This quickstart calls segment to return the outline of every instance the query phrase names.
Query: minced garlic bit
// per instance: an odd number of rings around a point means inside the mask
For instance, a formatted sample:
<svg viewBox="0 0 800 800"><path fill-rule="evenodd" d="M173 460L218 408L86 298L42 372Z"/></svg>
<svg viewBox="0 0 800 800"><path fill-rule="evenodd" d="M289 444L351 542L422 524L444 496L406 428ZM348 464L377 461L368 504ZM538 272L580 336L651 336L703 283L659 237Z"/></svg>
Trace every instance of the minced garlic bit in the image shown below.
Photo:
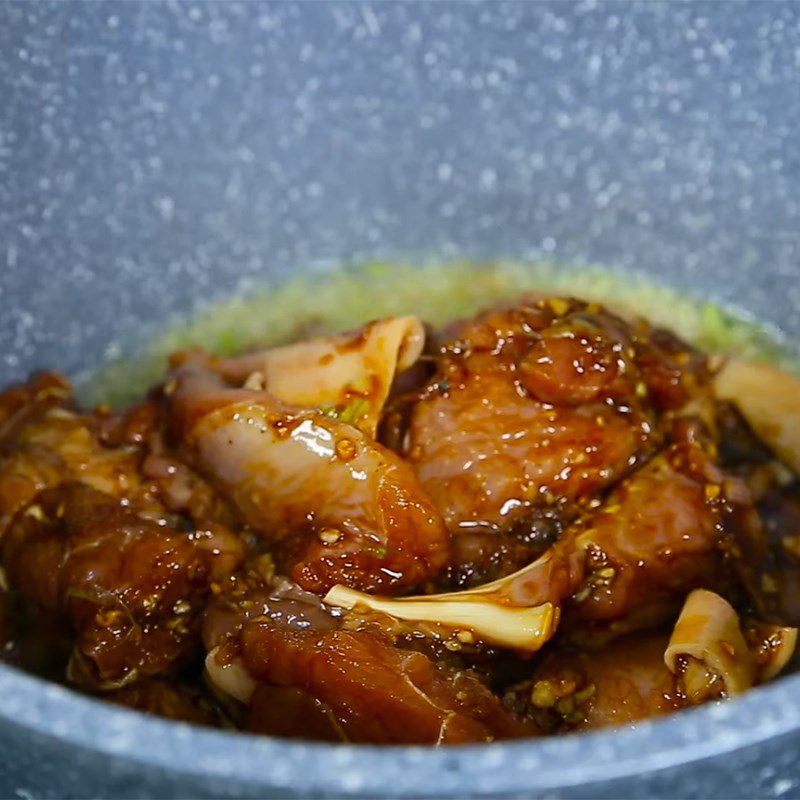
<svg viewBox="0 0 800 800"><path fill-rule="evenodd" d="M318 537L324 544L335 544L341 537L341 531L335 528L323 528L318 532Z"/></svg>
<svg viewBox="0 0 800 800"><path fill-rule="evenodd" d="M248 376L243 385L243 388L253 391L263 391L265 388L265 378L262 372L256 371Z"/></svg>
<svg viewBox="0 0 800 800"><path fill-rule="evenodd" d="M563 316L570 310L570 302L562 298L556 298L558 297L548 299L548 303L553 312L559 317Z"/></svg>
<svg viewBox="0 0 800 800"><path fill-rule="evenodd" d="M30 516L39 521L44 521L45 517L42 508L38 505L34 504L29 506L24 512L26 516Z"/></svg>
<svg viewBox="0 0 800 800"><path fill-rule="evenodd" d="M545 680L539 680L534 683L531 693L531 703L538 708L550 708L554 706L559 697L555 687L551 681Z"/></svg>
<svg viewBox="0 0 800 800"><path fill-rule="evenodd" d="M347 438L343 438L336 442L335 449L338 457L344 461L349 461L356 455L357 449L355 442L351 439Z"/></svg>

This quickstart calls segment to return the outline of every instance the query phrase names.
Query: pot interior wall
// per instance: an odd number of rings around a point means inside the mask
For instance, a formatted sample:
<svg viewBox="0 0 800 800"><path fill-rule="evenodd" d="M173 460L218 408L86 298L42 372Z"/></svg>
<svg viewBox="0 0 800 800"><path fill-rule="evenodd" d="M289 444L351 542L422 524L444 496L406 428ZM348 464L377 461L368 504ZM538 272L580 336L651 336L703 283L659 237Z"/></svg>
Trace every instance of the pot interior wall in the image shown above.
<svg viewBox="0 0 800 800"><path fill-rule="evenodd" d="M791 3L514 3L128 3L120 4L6 3L0 15L0 386L47 365L72 373L128 350L165 322L233 293L363 260L538 259L638 272L688 292L744 309L797 337L800 327L800 7ZM4 788L26 796L109 795L185 795L187 786L213 794L273 795L275 770L284 767L294 782L313 777L317 794L357 793L351 786L317 789L337 771L319 777L305 758L289 765L249 759L246 744L230 745L248 779L226 774L212 751L178 763L170 774L142 751L137 718L123 729L127 751L110 759L70 745L77 731L93 731L94 711L54 713L44 689L31 694L10 671L0 668L0 682L19 713L0 712L0 741L16 741L0 760ZM697 725L668 722L670 737L651 728L634 773L611 783L542 790L555 796L653 794L772 796L798 790L796 688L771 687L768 707L742 715L732 706ZM498 779L509 793L529 796L544 750L530 749L420 756L415 793L466 784L469 792L492 793ZM591 751L575 743L563 771L597 758L616 765L615 734ZM686 742L698 753L713 743L717 760L695 770L665 766ZM777 719L793 746L767 733L740 758L729 754L756 725ZM375 757L356 752L359 778L373 797ZM180 775L201 763L216 776L187 784ZM399 779L380 791L403 792ZM35 770L36 757L50 772Z"/></svg>
<svg viewBox="0 0 800 800"><path fill-rule="evenodd" d="M792 4L708 5L498 4L130 4L96 7L42 3L6 5L0 30L4 114L0 123L0 298L0 382L20 377L33 368L56 364L72 372L109 355L109 342L131 349L152 326L226 294L277 281L298 270L323 271L339 264L379 257L417 259L544 257L627 269L748 310L798 334L800 76L798 12Z"/></svg>

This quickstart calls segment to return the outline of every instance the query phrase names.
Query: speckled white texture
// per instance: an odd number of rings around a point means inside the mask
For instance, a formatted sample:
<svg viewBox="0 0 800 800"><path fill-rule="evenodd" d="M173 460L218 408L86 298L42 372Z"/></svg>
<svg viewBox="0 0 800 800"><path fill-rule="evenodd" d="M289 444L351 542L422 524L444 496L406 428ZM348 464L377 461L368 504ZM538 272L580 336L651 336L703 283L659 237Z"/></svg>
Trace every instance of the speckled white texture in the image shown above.
<svg viewBox="0 0 800 800"><path fill-rule="evenodd" d="M303 270L324 271L339 263L366 258L537 257L639 270L655 278L742 307L800 335L800 6L788 3L721 4L215 4L199 3L0 4L0 381L53 363L72 371L134 345L155 324L225 294ZM800 792L800 686L796 677L752 694L739 703L699 711L629 732L463 750L332 748L251 739L175 726L95 704L2 669L0 682L0 793L28 797L85 796L490 795L560 797L622 796L797 796Z"/></svg>
<svg viewBox="0 0 800 800"><path fill-rule="evenodd" d="M34 365L57 363L72 369L95 361L114 339L126 344L146 325L289 269L318 269L364 257L536 256L633 268L773 317L797 332L797 295L784 289L797 283L800 219L800 35L797 5L770 2L726 8L723 4L434 5L74 4L3 4L0 29L3 112L0 118L0 294L8 299L0 332L0 378L19 376Z"/></svg>

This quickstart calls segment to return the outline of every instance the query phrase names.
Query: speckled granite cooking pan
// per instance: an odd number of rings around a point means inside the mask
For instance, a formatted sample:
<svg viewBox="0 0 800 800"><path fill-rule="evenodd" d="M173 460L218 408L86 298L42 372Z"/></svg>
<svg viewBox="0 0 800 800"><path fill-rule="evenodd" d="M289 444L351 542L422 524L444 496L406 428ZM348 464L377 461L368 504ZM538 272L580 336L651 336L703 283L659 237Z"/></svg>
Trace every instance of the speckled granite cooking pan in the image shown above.
<svg viewBox="0 0 800 800"><path fill-rule="evenodd" d="M744 309L800 336L800 7L791 3L713 4L229 4L225 3L11 4L0 5L0 374L3 383L48 364L74 371L135 345L163 320L252 285L367 258L548 257L569 263L607 263ZM706 707L628 731L444 751L308 745L191 729L96 703L0 667L0 794L22 797L107 796L652 796L796 796L800 791L800 676L788 677L720 707Z"/></svg>

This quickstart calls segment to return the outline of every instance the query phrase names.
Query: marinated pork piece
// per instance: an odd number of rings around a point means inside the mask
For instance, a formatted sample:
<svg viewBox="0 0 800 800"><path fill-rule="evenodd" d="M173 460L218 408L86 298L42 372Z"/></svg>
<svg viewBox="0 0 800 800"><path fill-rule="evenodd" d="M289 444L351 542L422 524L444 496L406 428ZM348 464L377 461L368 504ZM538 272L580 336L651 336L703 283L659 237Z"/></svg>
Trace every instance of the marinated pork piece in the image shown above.
<svg viewBox="0 0 800 800"><path fill-rule="evenodd" d="M477 679L465 672L449 673L439 669L422 653L395 648L364 632L336 631L324 633L277 630L266 622L252 621L243 626L241 637L242 660L246 668L256 679L283 686L301 687L316 700L325 705L348 741L405 744L458 744L537 735L537 728L518 719Z"/></svg>
<svg viewBox="0 0 800 800"><path fill-rule="evenodd" d="M100 414L83 414L75 409L69 384L54 373L45 373L24 384L9 389L0 396L0 406L9 415L2 425L3 436L0 440L0 537L16 511L26 505L41 491L71 480L80 481L100 491L133 505L140 513L155 519L164 517L165 511L150 480L140 470L143 456L142 441L131 434L112 443L103 434L111 419ZM136 409L126 418L138 415Z"/></svg>
<svg viewBox="0 0 800 800"><path fill-rule="evenodd" d="M735 493L714 460L714 446L701 423L683 419L674 426L670 445L647 465L617 486L607 501L577 534L575 541L585 554L586 573L570 599L565 614L565 624L576 629L610 624L616 631L650 627L672 617L689 590L701 587L722 587L728 582L723 563L723 528L726 511L734 503L751 509L750 499L743 487L740 495Z"/></svg>
<svg viewBox="0 0 800 800"><path fill-rule="evenodd" d="M5 440L14 438L17 432L27 424L40 418L49 409L67 404L71 397L71 388L68 382L56 372L42 372L33 375L29 382L9 387L0 394L0 437Z"/></svg>
<svg viewBox="0 0 800 800"><path fill-rule="evenodd" d="M78 413L71 409L59 406L49 409L38 419L20 428L14 437L11 452L16 448L28 456L28 462L34 457L41 471L55 459L59 460L62 479L80 481L107 495L126 501L146 516L155 519L164 518L165 512L154 486L140 470L143 453L141 446L125 444L119 447L108 447L101 441L97 417ZM49 481L48 485L55 485L55 481Z"/></svg>
<svg viewBox="0 0 800 800"><path fill-rule="evenodd" d="M217 558L213 549L197 547L191 535L166 528L126 510L117 501L82 483L68 483L41 493L32 503L17 513L2 541L2 557L10 587L44 610L63 612L71 624L75 637L69 669L69 679L89 688L114 689L145 676L159 674L187 661L199 646L199 620Z"/></svg>
<svg viewBox="0 0 800 800"><path fill-rule="evenodd" d="M365 630L343 630L341 615L320 603L318 599L283 580L265 581L256 568L233 577L226 593L220 593L205 616L204 637L210 652L205 664L212 682L223 692L249 704L248 727L261 732L296 737L357 742L423 744L466 743L538 734L537 727L508 711L491 691L471 672L435 662L427 655L397 646L389 637Z"/></svg>
<svg viewBox="0 0 800 800"><path fill-rule="evenodd" d="M169 401L171 419L182 435L183 446L190 459L238 509L249 525L276 546L280 562L303 588L322 594L338 582L368 590L395 590L424 583L444 565L447 557L447 536L438 513L421 490L410 468L397 456L351 425L315 412L296 411L264 392L226 388L214 374L188 364L178 371Z"/></svg>
<svg viewBox="0 0 800 800"><path fill-rule="evenodd" d="M2 656L4 662L31 673L43 679L58 682L64 681L73 643L73 634L58 612L44 610L29 602L17 593L10 590L2 593L2 609L4 634Z"/></svg>
<svg viewBox="0 0 800 800"><path fill-rule="evenodd" d="M722 486L723 475L712 459L713 446L700 422L682 419L674 424L671 444L654 459L618 484L601 507L570 528L545 554L524 569L486 585L459 592L385 601L337 586L328 594L328 602L350 608L360 604L399 618L447 625L452 631L471 630L478 639L522 650L538 650L551 636L559 614L547 615L545 629L532 625L537 615L549 609L562 609L563 623L573 637L615 636L627 631L657 626L676 613L685 595L694 588L719 586L728 578L723 567L723 516L730 503L742 503L749 509L746 488L740 486L742 497L729 498Z"/></svg>
<svg viewBox="0 0 800 800"><path fill-rule="evenodd" d="M0 440L0 535L16 511L28 503L41 491L68 481L79 481L120 500L143 516L162 523L177 524L181 516L188 517L200 528L213 521L232 527L239 522L224 499L218 496L205 481L175 454L164 441L163 421L160 405L154 401L145 401L122 412L100 411L81 413L75 409L69 384L55 374L47 373L0 395L0 406L9 417L2 426L5 434Z"/></svg>
<svg viewBox="0 0 800 800"><path fill-rule="evenodd" d="M662 412L679 408L705 389L707 377L703 358L673 338L640 325L637 329L601 309L575 300L541 300L504 311L488 312L457 326L442 340L436 359L437 371L412 411L404 452L454 537L455 583L468 586L513 571L556 537L563 526L591 505L602 492L649 457L660 441L659 420ZM499 532L529 546L516 549L506 536L493 544L490 536ZM507 555L498 564L493 552L501 541Z"/></svg>

